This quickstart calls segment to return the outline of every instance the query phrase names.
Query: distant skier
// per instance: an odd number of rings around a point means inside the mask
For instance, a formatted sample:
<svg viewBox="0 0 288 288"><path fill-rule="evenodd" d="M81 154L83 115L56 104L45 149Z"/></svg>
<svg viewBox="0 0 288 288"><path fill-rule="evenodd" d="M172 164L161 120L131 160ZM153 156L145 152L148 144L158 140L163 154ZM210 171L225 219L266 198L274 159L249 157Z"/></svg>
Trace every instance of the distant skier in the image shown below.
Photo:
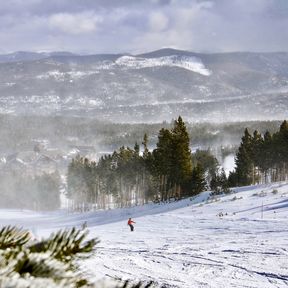
<svg viewBox="0 0 288 288"><path fill-rule="evenodd" d="M132 232L133 230L134 232L134 228L133 223L137 223L131 220L133 219L129 218L127 225L129 225Z"/></svg>

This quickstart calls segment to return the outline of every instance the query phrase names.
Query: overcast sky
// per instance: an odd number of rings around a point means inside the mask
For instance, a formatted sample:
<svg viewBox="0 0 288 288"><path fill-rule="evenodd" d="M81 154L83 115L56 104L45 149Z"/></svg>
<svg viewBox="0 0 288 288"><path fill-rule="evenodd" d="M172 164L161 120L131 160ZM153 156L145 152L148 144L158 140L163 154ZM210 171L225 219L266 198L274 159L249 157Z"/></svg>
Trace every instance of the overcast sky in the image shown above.
<svg viewBox="0 0 288 288"><path fill-rule="evenodd" d="M166 47L170 47L198 52L255 51L288 51L288 0L11 0L7 1L1 0L0 7L0 53L5 53L22 50L37 51L68 51L84 53L116 53L123 52L136 53L154 50Z"/></svg>

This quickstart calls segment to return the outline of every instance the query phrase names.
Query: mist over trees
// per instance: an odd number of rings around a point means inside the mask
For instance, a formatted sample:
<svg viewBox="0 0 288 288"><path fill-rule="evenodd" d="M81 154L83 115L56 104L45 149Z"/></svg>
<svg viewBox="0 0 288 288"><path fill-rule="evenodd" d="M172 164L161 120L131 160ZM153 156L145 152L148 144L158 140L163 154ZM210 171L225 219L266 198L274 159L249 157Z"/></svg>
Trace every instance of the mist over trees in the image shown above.
<svg viewBox="0 0 288 288"><path fill-rule="evenodd" d="M66 174L68 165L68 195L74 208L85 209L91 205L96 208L107 208L112 203L112 207L121 207L153 201L166 201L172 198L177 199L194 195L206 189L211 189L217 194L229 191L229 187L283 180L287 178L287 131L287 123L276 121L233 123L184 123L181 117L175 121L151 124L106 123L95 119L90 119L56 116L37 116L33 117L23 116L1 115L0 120L0 135L2 140L0 146L2 153L0 167L1 207L36 209L57 209L60 205L59 188L61 184L60 176L50 172L59 170L60 175ZM19 161L16 151L31 154L32 149L46 161L39 161L36 167L33 163L29 166L33 173L25 173L25 168ZM236 155L236 168L227 179L225 172L218 168L226 156ZM69 153L77 147L88 147L90 152L81 151L79 155ZM46 171L50 175L33 174L35 169ZM17 160L17 170L13 170L11 159ZM248 126L241 140L245 125ZM110 151L107 155L101 157L105 151ZM241 139L240 148L236 147ZM95 156L100 158L94 163Z"/></svg>
<svg viewBox="0 0 288 288"><path fill-rule="evenodd" d="M207 185L205 175L210 175L215 170L218 163L216 159L212 156L209 150L201 152L197 151L193 158L190 149L190 141L186 126L181 117L173 122L175 123L171 129L162 128L159 132L156 147L153 151L148 151L148 135L144 134L142 145L143 145L143 154L140 153L140 146L136 143L133 149L122 146L118 151L114 151L111 155L106 155L100 158L97 163L86 158L78 156L73 159L68 168L67 182L68 186L68 197L73 200L73 208L78 209L86 209L90 204L97 208L107 208L112 203L113 207L123 207L132 205L144 204L150 201L166 201L172 198L175 199L196 195L205 189Z"/></svg>
<svg viewBox="0 0 288 288"><path fill-rule="evenodd" d="M263 135L256 130L251 135L246 127L235 159L236 169L230 173L228 178L215 157L210 150L197 150L192 154L190 149L191 145L187 127L180 116L171 129L164 128L160 129L155 150L149 151L148 147L149 143L147 134L144 133L142 153L140 153L140 146L136 143L133 148L123 147L109 155L102 156L97 163L86 158L78 156L73 159L68 168L68 196L72 201L74 209L84 209L90 206L97 208L122 207L147 203L149 201L163 201L196 195L210 187L212 194L230 193L230 187L286 180L288 176L288 125L286 120L281 124L279 130L272 134L267 131Z"/></svg>
<svg viewBox="0 0 288 288"><path fill-rule="evenodd" d="M163 128L170 129L173 127L173 122L151 123L140 123L136 124L126 123L113 123L92 118L77 117L58 115L43 116L39 115L27 116L29 115L10 115L0 114L0 151L2 155L30 149L35 145L35 140L40 139L46 139L51 147L56 147L65 151L70 147L74 145L89 145L94 147L98 151L113 151L124 145L125 146L133 147L136 142L141 144L144 133L149 134L149 146L154 148L157 142L159 130ZM263 134L267 130L274 134L278 128L281 122L277 121L252 121L248 122L218 123L186 123L186 127L193 146L203 149L218 147L235 146L234 152L238 145L244 130L246 126L250 130L256 130Z"/></svg>
<svg viewBox="0 0 288 288"><path fill-rule="evenodd" d="M58 172L50 173L44 173L40 175L28 175L22 171L8 171L0 173L0 208L16 208L38 210L55 210L60 208L60 176Z"/></svg>

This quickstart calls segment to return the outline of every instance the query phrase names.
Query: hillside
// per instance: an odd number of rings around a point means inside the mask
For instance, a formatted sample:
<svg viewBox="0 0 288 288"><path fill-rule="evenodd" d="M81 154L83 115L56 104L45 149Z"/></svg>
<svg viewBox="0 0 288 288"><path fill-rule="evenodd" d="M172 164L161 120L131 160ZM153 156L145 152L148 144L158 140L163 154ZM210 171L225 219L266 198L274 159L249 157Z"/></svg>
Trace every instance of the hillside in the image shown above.
<svg viewBox="0 0 288 288"><path fill-rule="evenodd" d="M2 225L15 224L30 228L38 238L49 234L56 229L73 226L79 226L87 221L91 236L98 236L101 241L95 254L91 259L83 261L81 265L84 271L94 280L104 277L113 278L152 280L165 287L260 287L286 287L288 283L287 254L288 234L287 226L288 214L288 183L283 182L267 185L236 188L232 194L220 198L207 200L209 193L205 192L193 199L188 199L168 204L153 204L125 209L100 211L83 214L69 214L65 211L52 212L48 213L10 210L0 210L0 220ZM135 230L132 234L126 225L128 216L136 221ZM221 211L225 216L218 216Z"/></svg>
<svg viewBox="0 0 288 288"><path fill-rule="evenodd" d="M0 55L0 113L24 114L85 116L117 122L157 122L174 118L181 115L189 121L222 121L265 120L277 120L287 118L288 68L288 53L250 53L246 52L215 54L202 54L170 49L164 49L140 55L118 54L84 55L76 55L66 52L44 53L34 53L22 52L6 55Z"/></svg>

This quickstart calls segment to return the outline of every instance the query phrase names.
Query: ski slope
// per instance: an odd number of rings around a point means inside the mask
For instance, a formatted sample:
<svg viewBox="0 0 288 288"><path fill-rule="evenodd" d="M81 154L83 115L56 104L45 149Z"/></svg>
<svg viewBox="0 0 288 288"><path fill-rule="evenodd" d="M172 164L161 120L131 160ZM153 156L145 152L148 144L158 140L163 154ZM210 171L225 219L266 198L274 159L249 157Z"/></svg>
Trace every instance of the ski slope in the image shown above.
<svg viewBox="0 0 288 288"><path fill-rule="evenodd" d="M207 200L209 193L205 192L197 197L167 204L153 204L129 208L94 212L82 214L70 214L66 211L39 213L29 211L9 210L0 210L0 225L14 224L31 229L38 238L45 237L55 230L66 227L79 226L86 222L90 231L89 235L100 239L94 257L82 261L81 266L84 273L88 274L91 280L118 278L136 280L152 280L164 287L177 287L181 288L202 287L250 287L261 288L288 287L288 183L276 183L275 184L237 188L232 194L214 199ZM134 232L130 232L126 222L130 216L136 223ZM218 216L221 211L225 216Z"/></svg>

